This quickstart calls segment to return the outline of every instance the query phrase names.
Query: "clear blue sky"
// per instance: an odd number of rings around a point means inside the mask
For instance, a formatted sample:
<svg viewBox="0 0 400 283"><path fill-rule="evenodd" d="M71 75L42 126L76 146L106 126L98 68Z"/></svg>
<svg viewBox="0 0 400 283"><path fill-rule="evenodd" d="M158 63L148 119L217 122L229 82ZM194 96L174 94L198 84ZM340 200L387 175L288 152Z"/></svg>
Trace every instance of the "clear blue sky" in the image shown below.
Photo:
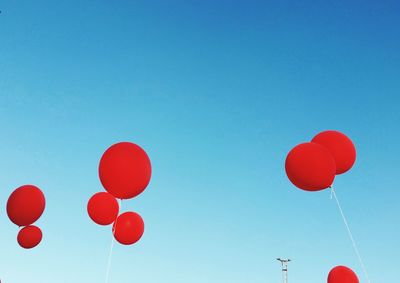
<svg viewBox="0 0 400 283"><path fill-rule="evenodd" d="M117 245L114 251L110 282L121 283L271 283L280 282L280 268L275 257L292 257L289 278L296 283L323 283L331 267L342 264L353 268L365 282L338 211L328 192L308 193L294 188L285 177L284 158L293 145L309 140L319 131L333 129L343 131L353 139L358 151L357 163L350 172L337 178L335 185L373 282L395 282L398 277L400 195L398 181L400 145L399 125L400 81L400 5L398 1L190 1L40 1L2 1L0 8L0 205L0 277L4 283L96 283L104 281L111 235L110 228L94 225L86 215L86 202L93 193L102 190L97 174L98 159L108 146L119 141L134 141L146 149L153 163L153 178L147 190L136 199L123 202L123 209L138 211L145 219L146 230L141 242L131 247ZM18 228L9 221L5 213L5 203L13 189L28 182L40 186L47 196L47 209L38 223L44 234L43 242L35 250L22 250L16 243Z"/></svg>

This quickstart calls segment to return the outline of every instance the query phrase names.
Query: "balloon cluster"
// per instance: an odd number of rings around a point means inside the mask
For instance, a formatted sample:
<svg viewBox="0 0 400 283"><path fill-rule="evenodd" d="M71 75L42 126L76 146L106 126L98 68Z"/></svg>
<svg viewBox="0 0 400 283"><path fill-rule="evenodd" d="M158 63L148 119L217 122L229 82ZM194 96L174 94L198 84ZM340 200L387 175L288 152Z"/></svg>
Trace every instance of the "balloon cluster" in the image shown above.
<svg viewBox="0 0 400 283"><path fill-rule="evenodd" d="M356 158L356 150L354 144L347 136L340 132L331 130L318 133L310 142L303 143L296 146L288 153L285 164L285 168L288 179L297 187L306 191L319 191L331 187L336 175L342 174L351 169L355 162ZM359 283L357 276L350 268L343 266L337 266L330 271L328 276L327 283Z"/></svg>
<svg viewBox="0 0 400 283"><path fill-rule="evenodd" d="M354 272L354 271L347 267L343 266L336 266L329 272L327 280L327 283L359 283L359 280L357 276Z"/></svg>
<svg viewBox="0 0 400 283"><path fill-rule="evenodd" d="M126 212L119 215L119 205L117 199L130 199L136 197L144 191L150 182L151 174L151 165L149 157L141 147L133 143L127 142L121 142L111 146L106 150L101 158L99 166L99 178L106 192L99 192L92 196L88 201L87 210L90 217L94 222L100 225L109 225L113 223L112 230L115 239L120 243L126 245L130 245L135 243L140 240L144 232L144 223L142 218L138 213L132 212Z"/></svg>
<svg viewBox="0 0 400 283"><path fill-rule="evenodd" d="M42 241L42 232L39 227L32 225L35 222L40 218L44 211L45 207L45 197L42 191L38 187L31 185L24 185L13 191L8 200L6 209L9 218L12 222L20 227L24 227L18 232L17 240L20 246L26 249L30 249L37 246Z"/></svg>
<svg viewBox="0 0 400 283"><path fill-rule="evenodd" d="M353 142L345 135L337 131L329 131L319 133L309 142L303 143L296 146L291 150L287 156L285 164L286 173L290 181L298 188L308 191L317 191L325 189L331 186L336 176L348 171L353 165L356 159L356 151Z"/></svg>

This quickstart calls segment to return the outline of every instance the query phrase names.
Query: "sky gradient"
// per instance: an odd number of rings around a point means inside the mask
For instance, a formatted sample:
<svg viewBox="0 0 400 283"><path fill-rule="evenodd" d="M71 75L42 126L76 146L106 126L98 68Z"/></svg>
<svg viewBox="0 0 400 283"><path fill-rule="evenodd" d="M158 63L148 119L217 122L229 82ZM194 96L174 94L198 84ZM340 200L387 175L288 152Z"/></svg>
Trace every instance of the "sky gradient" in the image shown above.
<svg viewBox="0 0 400 283"><path fill-rule="evenodd" d="M396 282L399 274L395 255L400 252L398 171L400 106L400 5L398 1L117 1L3 1L0 5L0 206L0 279L5 283L104 282L112 228L96 226L87 216L86 203L92 194L103 190L97 174L98 162L105 149L115 142L132 141L142 146L148 153L153 165L153 177L147 190L137 198L122 202L122 211L132 210L141 214L147 226L142 240L134 246L115 245L109 282L122 283L274 283L282 280L277 257L290 257L289 283L324 283L330 268L340 264L350 266L366 282L337 209L328 191L309 193L295 188L286 178L283 164L287 153L296 144L310 140L318 132L328 129L341 130L355 142L358 155L354 169L335 179L336 191L350 224L372 281L378 283ZM5 207L9 194L22 184L35 184L44 191L48 202L45 213L37 223L45 234L42 243L33 250L22 250L15 241L19 229L8 220Z"/></svg>

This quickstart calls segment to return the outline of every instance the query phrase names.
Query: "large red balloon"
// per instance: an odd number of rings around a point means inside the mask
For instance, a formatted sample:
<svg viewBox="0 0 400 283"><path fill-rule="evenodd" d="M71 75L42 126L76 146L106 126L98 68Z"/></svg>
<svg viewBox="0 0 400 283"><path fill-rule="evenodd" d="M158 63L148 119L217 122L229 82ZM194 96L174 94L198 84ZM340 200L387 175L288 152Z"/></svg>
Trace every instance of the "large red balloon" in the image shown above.
<svg viewBox="0 0 400 283"><path fill-rule="evenodd" d="M150 160L145 151L136 144L128 142L122 142L113 145L105 151L100 161L99 168L99 174L102 185L106 190L117 198L124 199L132 198L143 192L149 183L151 176L151 165Z"/></svg>
<svg viewBox="0 0 400 283"><path fill-rule="evenodd" d="M140 215L134 212L125 212L119 216L114 223L113 227L114 235L115 239L120 243L126 245L130 245L135 243L140 240L144 232L144 224L143 220Z"/></svg>
<svg viewBox="0 0 400 283"><path fill-rule="evenodd" d="M312 139L312 142L320 144L326 147L330 151L333 156L335 160L336 166L336 174L341 174L347 171L352 167L355 162L356 158L356 151L355 147L353 143L347 136L337 131L328 130L330 131L325 131L318 134Z"/></svg>
<svg viewBox="0 0 400 283"><path fill-rule="evenodd" d="M8 216L12 222L19 226L26 226L30 225L39 219L44 211L45 207L45 197L41 190L37 187L32 185L25 185L16 189L10 196L7 203L7 212Z"/></svg>
<svg viewBox="0 0 400 283"><path fill-rule="evenodd" d="M26 249L30 249L37 246L41 241L42 239L42 233L41 229L36 226L27 226L25 227L19 231L17 238L17 240L20 246Z"/></svg>
<svg viewBox="0 0 400 283"><path fill-rule="evenodd" d="M336 170L335 166L335 162L329 151L324 147L315 143L304 143L298 145L291 150L287 156L285 164L286 173L290 181L299 188L308 191L316 191L324 189L332 185L335 175Z"/></svg>
<svg viewBox="0 0 400 283"><path fill-rule="evenodd" d="M87 206L87 210L90 217L94 222L100 225L108 225L114 222L118 215L119 209L119 205L117 201L114 196L106 192L99 192L92 196L89 200Z"/></svg>
<svg viewBox="0 0 400 283"><path fill-rule="evenodd" d="M327 280L328 283L359 283L359 279L358 279L356 274L349 268L344 266L336 266L336 267L332 269L329 273Z"/></svg>

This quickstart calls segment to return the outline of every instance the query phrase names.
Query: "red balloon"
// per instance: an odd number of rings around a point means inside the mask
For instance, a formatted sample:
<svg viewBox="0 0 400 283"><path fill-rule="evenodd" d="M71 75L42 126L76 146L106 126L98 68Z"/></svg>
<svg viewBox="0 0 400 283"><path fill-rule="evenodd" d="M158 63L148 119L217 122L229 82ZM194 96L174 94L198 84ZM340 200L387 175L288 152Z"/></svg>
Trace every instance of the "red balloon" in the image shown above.
<svg viewBox="0 0 400 283"><path fill-rule="evenodd" d="M312 139L312 142L320 144L326 147L330 151L333 156L335 160L336 166L336 174L341 174L347 171L352 167L355 162L356 158L356 151L355 147L353 143L347 136L337 131L328 130L330 131L325 131L318 134Z"/></svg>
<svg viewBox="0 0 400 283"><path fill-rule="evenodd" d="M26 249L30 249L37 246L41 241L42 239L42 233L41 229L36 226L27 226L25 227L19 231L17 238L17 240L20 246Z"/></svg>
<svg viewBox="0 0 400 283"><path fill-rule="evenodd" d="M12 222L19 226L26 226L30 225L39 219L44 211L45 207L45 197L41 190L37 187L32 185L25 185L16 189L10 196L7 203L7 212L8 216Z"/></svg>
<svg viewBox="0 0 400 283"><path fill-rule="evenodd" d="M134 197L143 192L149 183L151 176L151 165L150 160L145 151L136 144L128 142L122 142L113 145L105 151L100 161L99 168L99 175L102 185L106 190L117 198L124 199L129 199Z"/></svg>
<svg viewBox="0 0 400 283"><path fill-rule="evenodd" d="M114 196L106 192L99 192L92 196L89 200L87 206L87 210L90 217L94 222L100 225L108 225L114 222L118 215L119 209L119 205L117 201Z"/></svg>
<svg viewBox="0 0 400 283"><path fill-rule="evenodd" d="M324 189L330 186L334 181L336 169L334 159L328 150L324 147L315 143L304 143L298 145L291 150L287 156L285 164L286 173L290 181L299 188L308 191L316 191Z"/></svg>
<svg viewBox="0 0 400 283"><path fill-rule="evenodd" d="M144 224L143 220L140 215L134 212L125 212L119 216L114 223L113 227L114 235L115 239L120 243L126 245L130 245L135 243L140 240L144 232Z"/></svg>
<svg viewBox="0 0 400 283"><path fill-rule="evenodd" d="M329 273L327 280L328 283L359 283L359 279L358 279L356 274L349 268L344 266L336 266L336 267L332 269Z"/></svg>

